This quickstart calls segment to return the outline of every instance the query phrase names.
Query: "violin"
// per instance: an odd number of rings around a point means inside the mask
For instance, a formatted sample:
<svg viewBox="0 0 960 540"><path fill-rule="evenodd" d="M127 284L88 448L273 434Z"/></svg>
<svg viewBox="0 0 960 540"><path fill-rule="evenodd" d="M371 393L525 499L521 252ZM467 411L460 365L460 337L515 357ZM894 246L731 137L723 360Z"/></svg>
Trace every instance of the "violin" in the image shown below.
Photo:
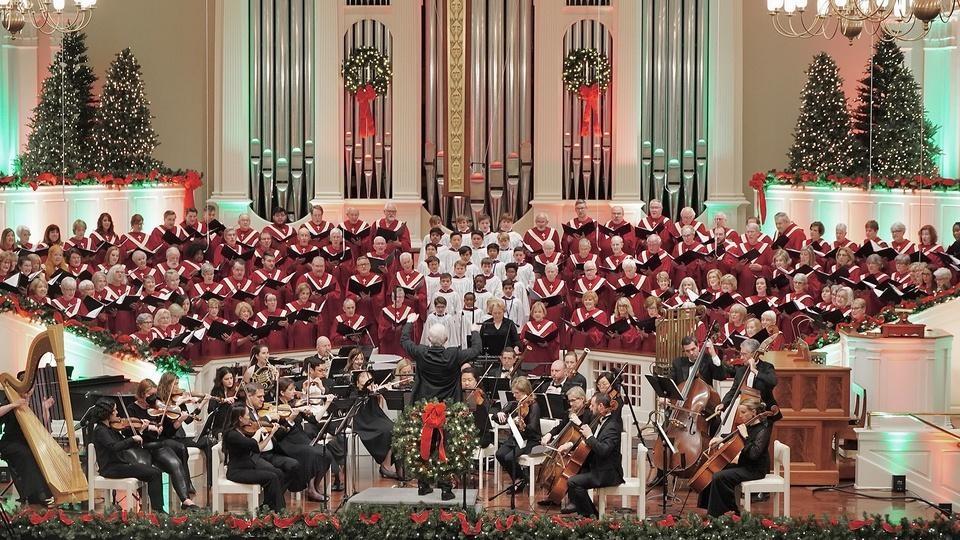
<svg viewBox="0 0 960 540"><path fill-rule="evenodd" d="M487 399L483 390L479 387L467 391L468 393L465 398L465 402L471 411L472 412L476 412L477 408L483 405Z"/></svg>
<svg viewBox="0 0 960 540"><path fill-rule="evenodd" d="M525 418L529 413L532 394L529 394L519 401L513 414L517 415L515 422L519 431L525 431L526 426L525 422Z"/></svg>
<svg viewBox="0 0 960 540"><path fill-rule="evenodd" d="M262 419L256 423L252 421L240 427L240 432L250 437L254 436L262 429L270 434L280 426L277 423Z"/></svg>
<svg viewBox="0 0 960 540"><path fill-rule="evenodd" d="M123 431L131 429L137 432L141 432L151 427L156 427L156 424L151 423L150 421L137 418L123 418L109 422L109 427L114 430Z"/></svg>

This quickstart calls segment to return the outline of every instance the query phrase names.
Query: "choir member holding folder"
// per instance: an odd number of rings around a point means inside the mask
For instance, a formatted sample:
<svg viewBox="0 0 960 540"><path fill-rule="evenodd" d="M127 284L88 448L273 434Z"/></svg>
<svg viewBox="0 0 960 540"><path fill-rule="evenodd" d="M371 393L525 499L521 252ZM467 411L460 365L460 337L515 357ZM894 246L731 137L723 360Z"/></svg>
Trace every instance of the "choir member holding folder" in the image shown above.
<svg viewBox="0 0 960 540"><path fill-rule="evenodd" d="M547 306L543 301L538 301L533 304L530 313L530 320L520 329L520 337L524 351L523 356L525 362L543 365L548 365L558 357L560 346L560 327L554 322L547 318Z"/></svg>
<svg viewBox="0 0 960 540"><path fill-rule="evenodd" d="M582 306L573 311L567 325L568 337L567 341L569 349L600 348L606 346L606 329L609 324L609 317L607 313L597 307L598 296L594 291L589 291L581 297Z"/></svg>

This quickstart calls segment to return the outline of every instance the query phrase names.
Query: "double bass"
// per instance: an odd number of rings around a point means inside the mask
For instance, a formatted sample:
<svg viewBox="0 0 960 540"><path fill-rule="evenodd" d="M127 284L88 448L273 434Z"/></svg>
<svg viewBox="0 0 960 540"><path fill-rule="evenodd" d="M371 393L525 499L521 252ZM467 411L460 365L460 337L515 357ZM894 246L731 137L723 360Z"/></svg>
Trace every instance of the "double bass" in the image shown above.
<svg viewBox="0 0 960 540"><path fill-rule="evenodd" d="M705 417L705 412L712 412L721 401L720 397L716 390L699 376L702 363L705 357L706 348L704 345L690 371L681 393L684 399L681 403L673 406L673 411L666 420L665 433L676 448L676 452L671 454L667 469L682 478L687 478L695 471L703 452L708 446L710 440L709 427L709 419ZM653 447L650 458L655 467L662 467L664 462L664 454L667 450L662 440L658 439ZM707 335L712 335L718 325L715 321Z"/></svg>

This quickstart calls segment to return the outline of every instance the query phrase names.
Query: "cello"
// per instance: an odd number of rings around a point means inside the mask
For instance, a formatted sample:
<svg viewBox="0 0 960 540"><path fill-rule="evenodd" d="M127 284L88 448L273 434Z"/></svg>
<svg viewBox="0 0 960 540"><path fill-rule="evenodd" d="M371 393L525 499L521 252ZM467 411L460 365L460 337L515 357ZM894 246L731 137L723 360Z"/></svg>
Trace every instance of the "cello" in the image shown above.
<svg viewBox="0 0 960 540"><path fill-rule="evenodd" d="M667 471L675 471L680 478L687 478L695 471L703 452L708 446L710 438L709 431L709 418L705 418L704 411L713 411L721 401L720 396L712 386L707 384L699 375L707 347L704 345L690 371L681 393L684 398L682 403L672 406L673 410L666 421L665 432L676 448L676 452L671 454ZM662 440L658 439L653 448L650 457L654 466L662 466L666 449ZM712 335L718 326L718 322L714 322L707 334Z"/></svg>
<svg viewBox="0 0 960 540"><path fill-rule="evenodd" d="M704 453L702 462L690 478L688 484L691 489L699 493L706 489L712 481L714 474L722 470L736 458L745 447L745 439L737 428L730 433L716 447L707 449ZM768 411L760 413L743 423L749 426L754 424L765 418L779 414L779 409L776 405Z"/></svg>

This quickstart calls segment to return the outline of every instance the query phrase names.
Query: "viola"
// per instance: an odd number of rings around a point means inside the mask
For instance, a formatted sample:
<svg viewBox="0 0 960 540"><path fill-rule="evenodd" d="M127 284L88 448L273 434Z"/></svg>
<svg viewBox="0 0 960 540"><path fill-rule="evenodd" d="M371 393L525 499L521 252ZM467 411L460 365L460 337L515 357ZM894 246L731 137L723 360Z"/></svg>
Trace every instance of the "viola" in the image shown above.
<svg viewBox="0 0 960 540"><path fill-rule="evenodd" d="M122 418L117 420L109 422L109 427L115 430L122 431L132 429L138 432L141 432L156 425L147 420L136 418Z"/></svg>

